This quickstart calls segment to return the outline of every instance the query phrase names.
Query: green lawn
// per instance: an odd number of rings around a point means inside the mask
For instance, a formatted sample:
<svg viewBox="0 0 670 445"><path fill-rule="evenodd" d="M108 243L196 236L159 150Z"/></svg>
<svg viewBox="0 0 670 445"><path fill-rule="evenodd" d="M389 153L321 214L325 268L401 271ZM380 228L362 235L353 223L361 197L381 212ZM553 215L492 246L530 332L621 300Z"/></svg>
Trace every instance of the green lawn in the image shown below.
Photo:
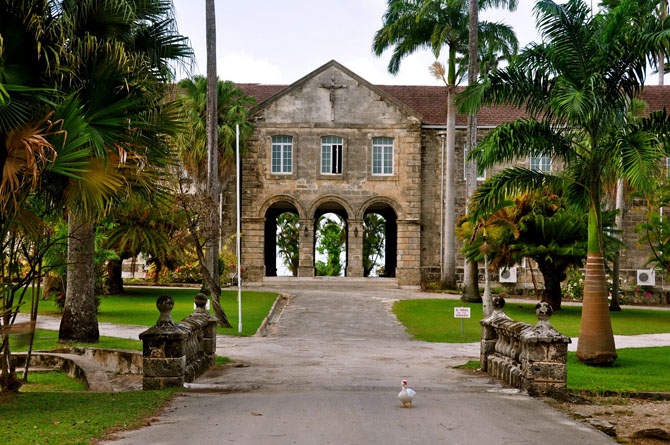
<svg viewBox="0 0 670 445"><path fill-rule="evenodd" d="M80 347L92 347L108 349L120 349L142 351L142 342L138 339L136 340L113 337L101 336L98 344L82 343L77 343L64 345L58 341L58 331L36 329L35 338L33 348L34 351L47 351L62 348L65 346ZM11 346L13 352L22 352L27 351L28 345L24 337L19 340L12 339Z"/></svg>
<svg viewBox="0 0 670 445"><path fill-rule="evenodd" d="M126 289L126 294L113 296L101 296L98 317L98 321L119 324L146 326L152 326L158 318L159 313L156 307L156 299L162 295L168 295L172 297L175 303L172 313L173 320L177 322L193 312L194 307L193 302L198 290L190 288L159 289L148 287L134 287ZM255 333L266 316L277 297L277 293L267 292L243 291L242 296L242 336L249 336ZM238 313L237 291L223 290L221 297L221 303L230 323L234 326L228 329L218 328L220 334L238 335ZM60 316L54 305L43 302L40 306L40 314Z"/></svg>
<svg viewBox="0 0 670 445"><path fill-rule="evenodd" d="M422 341L464 343L480 341L481 329L479 320L483 318L482 305L446 299L424 299L419 300L405 300L396 302L392 310L414 338ZM618 335L632 335L670 332L670 311L662 311L651 309L624 308L622 312L611 312L613 332ZM561 333L570 337L578 337L581 314L581 306L565 306L559 311L555 312L551 319L552 326ZM508 303L503 310L512 319L536 325L535 303ZM454 307L471 307L471 319L454 319ZM463 320L463 333L461 333L461 320Z"/></svg>
<svg viewBox="0 0 670 445"><path fill-rule="evenodd" d="M17 394L0 394L0 429L3 443L15 445L54 444L64 443L71 444L91 444L91 438L101 438L110 431L117 429L134 428L145 424L146 420L169 402L178 390L143 391L115 393L90 393L71 389L66 392L47 392L44 388L35 392L24 390ZM31 380L39 380L38 373L31 373ZM57 384L69 386L66 382Z"/></svg>
<svg viewBox="0 0 670 445"><path fill-rule="evenodd" d="M585 365L578 360L575 353L568 353L568 388L574 390L583 390L603 394L609 393L666 392L670 392L670 347L658 347L654 348L629 348L617 350L618 357L612 367L598 368Z"/></svg>

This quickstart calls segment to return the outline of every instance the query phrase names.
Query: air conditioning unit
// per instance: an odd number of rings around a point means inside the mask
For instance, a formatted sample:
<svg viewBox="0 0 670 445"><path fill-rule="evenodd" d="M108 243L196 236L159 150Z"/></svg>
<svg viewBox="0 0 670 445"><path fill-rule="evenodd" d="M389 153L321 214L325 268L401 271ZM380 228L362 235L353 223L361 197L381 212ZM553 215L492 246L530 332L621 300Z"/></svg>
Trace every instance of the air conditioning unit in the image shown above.
<svg viewBox="0 0 670 445"><path fill-rule="evenodd" d="M512 267L505 267L499 269L499 283L517 283L517 266Z"/></svg>
<svg viewBox="0 0 670 445"><path fill-rule="evenodd" d="M648 286L655 286L655 269L641 269L636 271L637 281L637 285Z"/></svg>

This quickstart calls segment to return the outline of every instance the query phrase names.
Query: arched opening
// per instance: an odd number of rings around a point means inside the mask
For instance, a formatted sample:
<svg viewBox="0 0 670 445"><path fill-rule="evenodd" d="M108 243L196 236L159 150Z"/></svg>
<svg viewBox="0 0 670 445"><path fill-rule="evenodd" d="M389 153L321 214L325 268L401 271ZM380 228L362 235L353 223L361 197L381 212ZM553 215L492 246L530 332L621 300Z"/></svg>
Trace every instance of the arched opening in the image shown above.
<svg viewBox="0 0 670 445"><path fill-rule="evenodd" d="M297 276L297 271L299 264L300 232L300 227L297 208L288 202L283 201L273 204L265 213L264 246L264 257L266 276Z"/></svg>
<svg viewBox="0 0 670 445"><path fill-rule="evenodd" d="M385 264L386 230L386 219L380 214L373 212L369 212L364 216L363 225L363 277L374 277L385 276L386 271Z"/></svg>
<svg viewBox="0 0 670 445"><path fill-rule="evenodd" d="M397 265L397 217L395 212L391 207L384 203L375 203L368 208L365 212L363 222L363 256L364 276L395 277L395 273Z"/></svg>
<svg viewBox="0 0 670 445"><path fill-rule="evenodd" d="M348 220L346 211L340 205L334 204L325 204L320 207L315 214L314 227L314 272L315 276L347 276L348 248L347 230Z"/></svg>

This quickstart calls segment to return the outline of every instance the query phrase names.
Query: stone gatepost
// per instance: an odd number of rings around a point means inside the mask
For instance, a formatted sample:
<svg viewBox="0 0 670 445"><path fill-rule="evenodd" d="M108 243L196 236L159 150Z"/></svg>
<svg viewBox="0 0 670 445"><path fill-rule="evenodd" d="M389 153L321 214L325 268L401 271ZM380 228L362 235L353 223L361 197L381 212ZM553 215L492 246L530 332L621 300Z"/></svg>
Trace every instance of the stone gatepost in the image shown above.
<svg viewBox="0 0 670 445"><path fill-rule="evenodd" d="M491 322L495 319L510 319L504 312L505 300L501 297L497 297L493 299L493 312L487 317L480 321L482 328L482 332L480 350L480 367L483 372L488 372L488 357L494 353L498 337L497 333Z"/></svg>
<svg viewBox="0 0 670 445"><path fill-rule="evenodd" d="M549 396L560 399L566 395L567 371L567 349L571 339L557 332L548 321L553 311L549 304L542 302L536 305L537 324L533 326L527 323L512 320L503 313L504 300L496 299L493 314L480 321L482 328L480 359L482 370L512 386L525 390L531 395Z"/></svg>
<svg viewBox="0 0 670 445"><path fill-rule="evenodd" d="M155 325L140 334L139 338L143 343L143 390L183 386L186 367L186 355L183 344L187 334L173 322L171 312L174 306L174 301L170 296L164 295L157 299L156 305L160 315Z"/></svg>
<svg viewBox="0 0 670 445"><path fill-rule="evenodd" d="M217 322L217 318L208 312L206 308L207 302L209 297L203 293L199 293L194 297L195 310L191 317L199 317L203 322L205 326L202 330L202 335L199 339L200 346L200 350L206 359L207 366L214 365L216 362L216 337L217 333L216 328Z"/></svg>
<svg viewBox="0 0 670 445"><path fill-rule="evenodd" d="M521 335L522 349L519 358L524 375L525 388L530 395L539 395L560 398L565 396L567 380L567 364L568 344L572 342L570 338L557 332L550 324L550 318L553 312L552 306L545 302L536 304L536 315L538 319L536 326L525 330Z"/></svg>

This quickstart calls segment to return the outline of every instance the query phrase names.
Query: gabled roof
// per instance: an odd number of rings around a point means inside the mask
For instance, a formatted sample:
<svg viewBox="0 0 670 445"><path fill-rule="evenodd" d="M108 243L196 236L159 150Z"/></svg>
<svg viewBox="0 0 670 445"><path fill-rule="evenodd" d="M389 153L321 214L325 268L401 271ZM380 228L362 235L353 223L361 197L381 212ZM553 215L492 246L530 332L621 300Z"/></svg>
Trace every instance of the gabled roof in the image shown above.
<svg viewBox="0 0 670 445"><path fill-rule="evenodd" d="M299 87L309 79L319 74L328 68L334 66L367 87L373 90L386 100L390 101L416 115L421 119L423 125L443 126L446 122L446 88L442 86L412 86L390 85L372 85L334 60L331 61L290 85L270 85L242 83L236 85L246 94L256 98L258 104L254 109L261 109L269 103ZM524 109L507 106L483 107L478 115L478 127L491 127L526 116ZM649 111L661 110L665 108L670 110L670 86L646 85L639 97L649 105ZM466 115L457 115L456 125L461 126L466 126ZM462 91L463 87L458 87L456 91Z"/></svg>
<svg viewBox="0 0 670 445"><path fill-rule="evenodd" d="M361 85L373 91L384 100L393 104L407 113L413 115L420 119L422 117L417 115L417 110L410 107L403 101L389 93L384 89L370 83L358 75L334 60L332 60L325 64L288 86L276 85L248 84L237 84L240 89L247 95L255 97L257 101L257 105L252 110L252 114L262 109L279 98L301 87L308 81L331 68L335 68L353 79Z"/></svg>

